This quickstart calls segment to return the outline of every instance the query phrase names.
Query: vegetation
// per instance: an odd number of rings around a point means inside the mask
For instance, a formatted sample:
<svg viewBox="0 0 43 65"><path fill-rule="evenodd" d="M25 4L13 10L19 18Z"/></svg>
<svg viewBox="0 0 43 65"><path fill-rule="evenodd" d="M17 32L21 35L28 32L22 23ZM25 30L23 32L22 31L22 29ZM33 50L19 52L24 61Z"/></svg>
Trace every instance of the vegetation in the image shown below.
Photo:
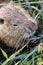
<svg viewBox="0 0 43 65"><path fill-rule="evenodd" d="M4 49L4 51L1 47L0 50L0 65L43 65L43 0L15 0L16 3L22 6L27 10L28 10L30 14L34 19L38 21L39 29L40 27L40 32L39 32L38 36L39 37L31 38L31 40L39 40L38 44L33 47L34 46L31 47L30 45L28 49L26 47L25 51L23 50L26 45L25 45L20 49L16 52L15 53L11 51L13 51L13 49L7 48L9 49ZM12 55L12 53L13 53L13 54Z"/></svg>

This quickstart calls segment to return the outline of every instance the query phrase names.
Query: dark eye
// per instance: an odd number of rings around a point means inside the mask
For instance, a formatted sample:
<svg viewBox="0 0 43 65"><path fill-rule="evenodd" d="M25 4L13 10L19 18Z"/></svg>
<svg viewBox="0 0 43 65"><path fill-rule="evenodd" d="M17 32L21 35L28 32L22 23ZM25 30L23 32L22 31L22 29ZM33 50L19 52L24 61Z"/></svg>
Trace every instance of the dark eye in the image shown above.
<svg viewBox="0 0 43 65"><path fill-rule="evenodd" d="M17 23L14 23L13 26L17 26Z"/></svg>
<svg viewBox="0 0 43 65"><path fill-rule="evenodd" d="M0 24L3 24L4 22L4 20L0 18Z"/></svg>

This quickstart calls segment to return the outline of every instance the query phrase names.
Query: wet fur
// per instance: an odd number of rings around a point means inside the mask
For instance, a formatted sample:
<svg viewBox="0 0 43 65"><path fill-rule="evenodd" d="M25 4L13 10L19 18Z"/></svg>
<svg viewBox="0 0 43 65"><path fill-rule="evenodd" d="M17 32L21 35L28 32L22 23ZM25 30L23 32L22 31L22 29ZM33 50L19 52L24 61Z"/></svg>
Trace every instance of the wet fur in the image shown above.
<svg viewBox="0 0 43 65"><path fill-rule="evenodd" d="M0 40L1 40L5 42L3 44L0 43L0 47L2 45L3 46L4 45L4 46L6 45L13 48L16 48L16 49L21 48L25 44L24 42L25 42L25 40L28 38L29 39L29 37L33 36L37 29L37 25L36 22L34 22L34 19L32 17L31 18L29 14L23 8L13 3L10 3L8 5L4 6L4 7L0 8L0 18L4 20L4 23L3 24L0 24ZM5 45L4 44L5 44Z"/></svg>

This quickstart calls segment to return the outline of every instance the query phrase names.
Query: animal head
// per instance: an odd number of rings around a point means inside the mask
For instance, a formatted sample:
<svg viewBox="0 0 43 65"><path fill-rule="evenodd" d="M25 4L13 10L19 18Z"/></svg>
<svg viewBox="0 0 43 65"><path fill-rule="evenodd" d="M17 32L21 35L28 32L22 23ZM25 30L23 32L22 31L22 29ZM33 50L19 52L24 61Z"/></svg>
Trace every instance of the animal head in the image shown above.
<svg viewBox="0 0 43 65"><path fill-rule="evenodd" d="M7 45L13 47L17 47L18 43L19 43L19 47L20 47L20 43L19 42L22 38L27 38L33 35L35 32L37 28L37 25L35 21L34 23L34 19L31 17L30 16L24 9L17 5L13 3L9 3L9 4L1 8L0 9L0 38L3 39L6 44ZM23 45L22 43L21 47ZM18 41L18 40L19 40L19 41Z"/></svg>

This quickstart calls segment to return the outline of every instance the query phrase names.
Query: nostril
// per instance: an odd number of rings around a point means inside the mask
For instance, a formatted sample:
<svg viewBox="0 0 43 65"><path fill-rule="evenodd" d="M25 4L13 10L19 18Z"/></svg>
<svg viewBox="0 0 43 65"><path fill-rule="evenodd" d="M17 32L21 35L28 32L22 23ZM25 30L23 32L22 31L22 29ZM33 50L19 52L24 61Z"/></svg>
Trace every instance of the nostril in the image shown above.
<svg viewBox="0 0 43 65"><path fill-rule="evenodd" d="M1 19L0 17L0 24L3 24L4 23L4 19Z"/></svg>

